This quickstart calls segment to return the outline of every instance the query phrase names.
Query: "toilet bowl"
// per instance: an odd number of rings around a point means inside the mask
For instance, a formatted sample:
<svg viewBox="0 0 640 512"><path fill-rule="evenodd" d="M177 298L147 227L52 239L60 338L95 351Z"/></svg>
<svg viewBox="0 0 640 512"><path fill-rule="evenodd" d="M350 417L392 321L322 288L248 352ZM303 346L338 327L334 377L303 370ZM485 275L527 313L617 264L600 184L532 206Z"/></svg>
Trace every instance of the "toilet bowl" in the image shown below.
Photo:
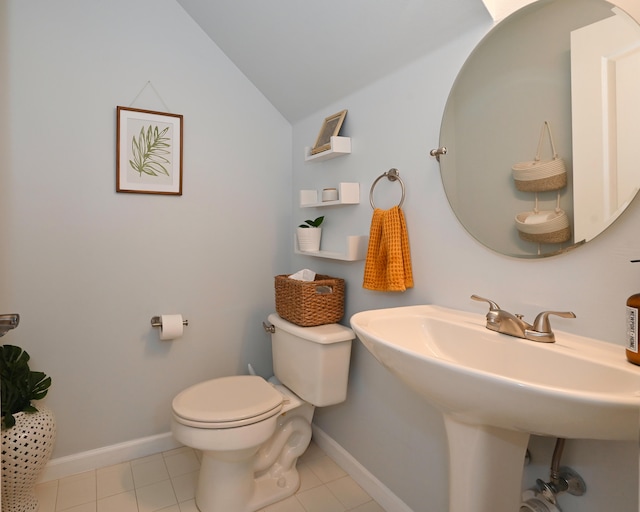
<svg viewBox="0 0 640 512"><path fill-rule="evenodd" d="M273 313L269 319L273 326L272 340L275 376L268 380L252 375L223 377L196 384L178 394L173 401L172 433L181 444L203 451L195 499L199 512L253 512L295 493L300 481L296 466L297 459L307 448L311 439L311 423L315 407L341 403L346 397L351 342L354 337L352 329L336 324L306 328L293 325Z"/></svg>

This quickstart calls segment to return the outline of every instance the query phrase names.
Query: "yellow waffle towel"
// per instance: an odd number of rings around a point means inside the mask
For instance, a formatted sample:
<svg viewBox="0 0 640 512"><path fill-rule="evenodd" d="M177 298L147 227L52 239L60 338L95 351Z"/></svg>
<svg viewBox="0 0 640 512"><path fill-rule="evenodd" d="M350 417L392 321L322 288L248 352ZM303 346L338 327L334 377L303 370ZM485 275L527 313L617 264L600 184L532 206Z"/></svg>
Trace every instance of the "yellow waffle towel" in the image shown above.
<svg viewBox="0 0 640 512"><path fill-rule="evenodd" d="M413 281L408 234L404 214L397 205L388 210L375 209L373 215L370 231L369 241L364 273L363 288L378 291L404 291L408 288L413 287Z"/></svg>

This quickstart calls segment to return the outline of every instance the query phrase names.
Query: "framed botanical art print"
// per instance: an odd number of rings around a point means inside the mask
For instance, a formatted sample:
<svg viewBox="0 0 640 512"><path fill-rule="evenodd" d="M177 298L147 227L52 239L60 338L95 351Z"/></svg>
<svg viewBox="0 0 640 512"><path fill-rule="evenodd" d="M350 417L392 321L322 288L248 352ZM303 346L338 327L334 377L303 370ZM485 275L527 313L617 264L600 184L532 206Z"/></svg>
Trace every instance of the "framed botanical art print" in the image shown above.
<svg viewBox="0 0 640 512"><path fill-rule="evenodd" d="M117 106L116 158L116 192L175 195L182 195L183 161L182 155L183 139L183 115L128 108Z"/></svg>

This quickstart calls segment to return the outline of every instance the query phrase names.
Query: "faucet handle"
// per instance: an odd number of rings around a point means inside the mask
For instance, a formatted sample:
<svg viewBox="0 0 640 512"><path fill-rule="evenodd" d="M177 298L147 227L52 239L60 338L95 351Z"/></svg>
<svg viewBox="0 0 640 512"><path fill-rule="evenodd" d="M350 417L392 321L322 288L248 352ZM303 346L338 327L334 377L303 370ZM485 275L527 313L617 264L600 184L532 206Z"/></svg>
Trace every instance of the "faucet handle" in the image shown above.
<svg viewBox="0 0 640 512"><path fill-rule="evenodd" d="M476 296L478 295L473 294L470 298L477 301L486 302L489 304L490 308L490 312L497 311L501 309L494 301L482 297Z"/></svg>
<svg viewBox="0 0 640 512"><path fill-rule="evenodd" d="M534 321L533 328L532 330L527 330L526 333L527 338L535 341L548 342L555 342L555 336L551 328L550 322L548 317L551 315L559 316L565 318L576 318L576 315L572 312L545 311L538 314Z"/></svg>

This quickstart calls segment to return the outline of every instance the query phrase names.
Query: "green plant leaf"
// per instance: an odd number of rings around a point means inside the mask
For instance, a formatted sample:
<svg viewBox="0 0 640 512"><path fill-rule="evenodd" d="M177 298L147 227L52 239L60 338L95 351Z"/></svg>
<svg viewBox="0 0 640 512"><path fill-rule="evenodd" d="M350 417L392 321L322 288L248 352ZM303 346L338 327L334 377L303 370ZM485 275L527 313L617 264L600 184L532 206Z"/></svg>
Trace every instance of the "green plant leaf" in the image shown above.
<svg viewBox="0 0 640 512"><path fill-rule="evenodd" d="M41 399L45 397L51 384L51 379L42 372L30 370L29 365L30 355L19 347L3 344L0 348L0 384L2 428L11 428L15 423L14 414L20 412L37 412L36 408L32 405L31 401Z"/></svg>
<svg viewBox="0 0 640 512"><path fill-rule="evenodd" d="M13 415L9 413L6 413L3 417L2 427L7 429L12 428L15 424L15 419Z"/></svg>
<svg viewBox="0 0 640 512"><path fill-rule="evenodd" d="M319 217L314 220L309 219L304 221L307 224L302 224L298 227L304 228L315 227L320 227L320 226L324 220L324 216L320 216L322 217Z"/></svg>
<svg viewBox="0 0 640 512"><path fill-rule="evenodd" d="M157 126L149 125L146 129L142 127L138 135L132 137L132 152L133 160L128 160L131 166L141 177L143 173L150 176L157 176L162 175L171 176L165 165L172 163L164 155L170 155L171 151L170 139L166 135L169 129L168 126L161 130Z"/></svg>

